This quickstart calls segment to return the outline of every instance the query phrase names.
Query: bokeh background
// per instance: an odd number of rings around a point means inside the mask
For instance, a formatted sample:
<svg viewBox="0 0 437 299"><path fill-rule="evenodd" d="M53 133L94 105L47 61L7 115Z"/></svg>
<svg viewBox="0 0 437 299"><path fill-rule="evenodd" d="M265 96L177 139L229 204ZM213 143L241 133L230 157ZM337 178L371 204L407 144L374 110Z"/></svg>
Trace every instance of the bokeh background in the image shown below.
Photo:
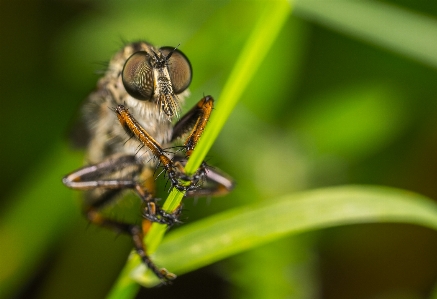
<svg viewBox="0 0 437 299"><path fill-rule="evenodd" d="M87 225L81 217L79 195L60 184L62 176L83 164L83 151L70 148L68 135L83 100L94 87L104 63L126 41L145 39L157 45L177 46L191 59L194 75L185 111L206 93L217 97L255 23L270 1L60 1L37 0L33 1L0 1L0 93L1 97L0 214L0 298L103 298L109 290L131 250L130 238ZM303 190L343 184L372 184L403 188L437 199L437 3L430 1L300 1L293 3L293 11L270 52L244 94L209 155L208 160L233 176L238 183L234 192L227 197L209 200L185 200L185 221L189 222L237 206ZM282 240L242 254L178 278L171 287L141 290L137 298L309 298L405 299L430 298L437 278L437 232L407 224L360 224L327 229Z"/></svg>

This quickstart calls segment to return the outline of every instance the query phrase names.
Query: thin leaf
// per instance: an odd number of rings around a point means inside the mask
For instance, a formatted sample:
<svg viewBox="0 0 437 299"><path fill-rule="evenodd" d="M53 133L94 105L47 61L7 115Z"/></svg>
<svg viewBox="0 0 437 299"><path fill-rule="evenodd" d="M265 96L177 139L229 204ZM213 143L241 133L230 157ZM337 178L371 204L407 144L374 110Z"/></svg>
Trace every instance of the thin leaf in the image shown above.
<svg viewBox="0 0 437 299"><path fill-rule="evenodd" d="M238 59L224 87L218 103L206 129L188 162L185 168L186 173L191 174L199 167L230 114L241 96L241 95L260 65L280 31L290 13L290 7L286 1L275 1L266 6L265 12L259 19L240 54ZM146 238L147 249L149 253L153 253L161 242L167 226L154 223ZM133 280L130 284L125 282L128 280L122 275L116 283L111 291L108 298L121 298L121 294L125 292L130 293L126 288L137 289ZM181 201L184 194L173 188L173 189L162 208L167 211L172 211L177 208ZM131 269L135 264L140 266L134 273L143 273L144 269L139 259L135 255L128 260L126 268ZM127 272L123 270L123 274Z"/></svg>
<svg viewBox="0 0 437 299"><path fill-rule="evenodd" d="M178 274L186 273L228 257L278 239L283 237L340 225L375 222L395 222L421 225L437 230L437 204L423 196L407 191L385 187L363 186L341 186L303 192L294 194L231 210L185 226L169 234L164 240L154 257L157 263L164 264ZM134 278L148 287L157 282L152 275L146 277L138 275Z"/></svg>

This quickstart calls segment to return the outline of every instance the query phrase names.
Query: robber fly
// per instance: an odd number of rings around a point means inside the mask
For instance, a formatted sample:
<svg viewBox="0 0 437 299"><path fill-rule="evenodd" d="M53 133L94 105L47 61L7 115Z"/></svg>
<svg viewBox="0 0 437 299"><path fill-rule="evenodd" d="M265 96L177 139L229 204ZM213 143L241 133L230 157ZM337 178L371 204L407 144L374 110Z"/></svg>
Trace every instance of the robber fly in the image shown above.
<svg viewBox="0 0 437 299"><path fill-rule="evenodd" d="M163 268L159 269L150 259L143 244L143 239L151 222L156 222L170 226L176 223L181 212L181 206L171 212L164 211L157 203L154 184L156 169L161 166L172 186L183 192L188 196L221 195L228 193L233 187L233 181L226 175L204 163L194 175L189 176L184 173L183 167L201 136L213 107L213 97L205 96L185 116L179 117L180 106L188 94L188 87L192 78L192 71L190 63L186 56L176 48L166 47L157 48L146 42L135 42L127 45L113 56L103 77L98 81L96 90L90 94L82 110L88 134L87 158L89 164L65 176L62 182L69 188L85 191L83 207L83 212L91 223L119 231L131 235L136 251L146 266L151 269L163 283L173 280L176 276ZM119 196L126 190L133 190L142 201L143 225L131 224L115 220L103 215L102 208ZM171 150L173 144L179 140L183 140L182 151ZM176 123L172 125L172 119L179 119Z"/></svg>

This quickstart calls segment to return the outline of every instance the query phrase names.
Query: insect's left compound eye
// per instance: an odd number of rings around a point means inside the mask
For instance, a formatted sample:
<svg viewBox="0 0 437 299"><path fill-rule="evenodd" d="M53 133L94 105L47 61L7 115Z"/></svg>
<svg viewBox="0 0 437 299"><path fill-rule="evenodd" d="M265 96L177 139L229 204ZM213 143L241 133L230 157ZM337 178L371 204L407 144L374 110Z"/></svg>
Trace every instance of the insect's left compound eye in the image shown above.
<svg viewBox="0 0 437 299"><path fill-rule="evenodd" d="M152 98L154 90L153 73L152 67L150 64L150 57L148 53L144 51L140 51L135 53L130 57L126 60L122 73L122 81L125 88L128 93L133 97L140 100L149 100Z"/></svg>
<svg viewBox="0 0 437 299"><path fill-rule="evenodd" d="M173 90L176 94L183 92L188 87L191 82L192 76L192 72L191 65L187 57L180 51L171 47L163 47L159 49L164 56L166 56L173 52L167 62L167 66L172 84Z"/></svg>

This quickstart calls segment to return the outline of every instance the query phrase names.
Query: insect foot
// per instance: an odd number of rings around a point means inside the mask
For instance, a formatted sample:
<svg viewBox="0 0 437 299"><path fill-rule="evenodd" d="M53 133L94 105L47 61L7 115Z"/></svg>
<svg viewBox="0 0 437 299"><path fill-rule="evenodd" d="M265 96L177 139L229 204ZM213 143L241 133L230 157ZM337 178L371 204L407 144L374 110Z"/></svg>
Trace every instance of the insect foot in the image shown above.
<svg viewBox="0 0 437 299"><path fill-rule="evenodd" d="M147 202L144 209L143 213L143 217L149 221L167 225L169 227L170 227L176 224L183 223L179 219L182 209L182 204L174 211L170 213L165 211L160 207L156 203L155 199Z"/></svg>
<svg viewBox="0 0 437 299"><path fill-rule="evenodd" d="M206 172L207 167L205 162L203 162L197 171L191 176L186 174L184 170L184 167L186 163L186 159L181 160L179 156L173 160L175 167L171 168L167 171L167 175L172 184L173 187L182 192L192 191L202 187L204 181L205 181L207 173Z"/></svg>

